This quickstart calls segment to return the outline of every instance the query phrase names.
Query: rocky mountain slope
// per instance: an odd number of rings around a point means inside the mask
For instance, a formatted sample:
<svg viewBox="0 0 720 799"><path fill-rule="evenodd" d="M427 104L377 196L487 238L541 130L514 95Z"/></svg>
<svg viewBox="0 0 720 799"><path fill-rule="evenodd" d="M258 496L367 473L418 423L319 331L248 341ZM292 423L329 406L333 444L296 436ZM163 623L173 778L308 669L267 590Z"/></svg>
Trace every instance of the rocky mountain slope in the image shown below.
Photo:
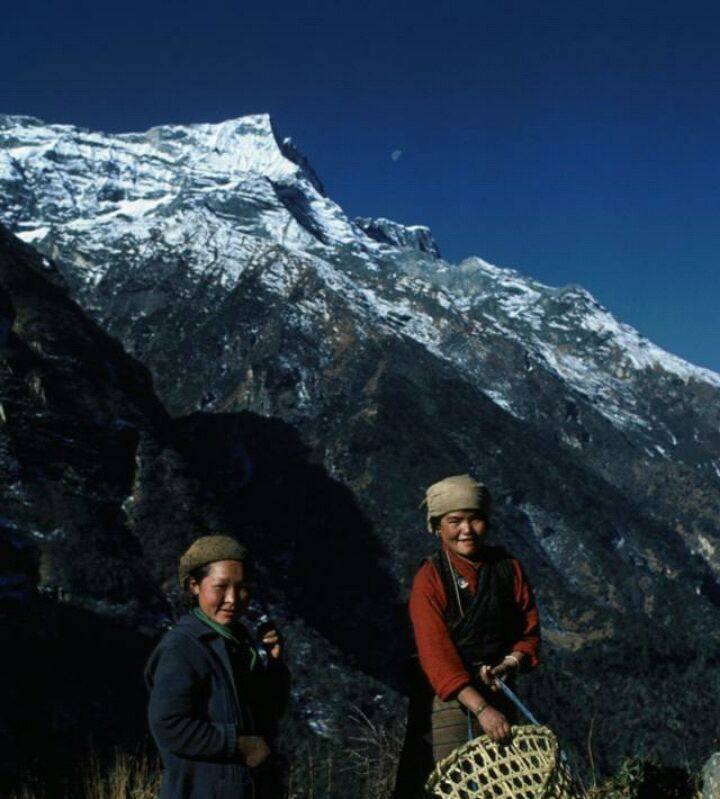
<svg viewBox="0 0 720 799"><path fill-rule="evenodd" d="M603 767L633 747L670 756L701 756L719 716L714 666L720 657L720 522L720 376L667 354L615 319L580 287L551 288L473 257L455 265L444 261L427 228L371 219L350 220L326 195L318 177L291 142L278 139L266 115L211 125L165 126L140 134L108 135L16 117L0 117L0 219L56 263L77 302L151 371L159 397L176 419L189 463L201 463L219 514L253 545L295 614L365 672L391 685L403 646L402 598L420 558L433 547L416 509L426 485L446 474L469 470L488 483L495 497L494 533L522 558L538 593L546 638L546 667L528 688L537 710L581 749L592 718ZM170 580L175 539L170 535L156 581ZM83 581L69 586L49 574L46 585L83 594ZM698 685L677 698L677 679ZM696 725L699 707L709 723ZM328 711L325 729L338 722Z"/></svg>
<svg viewBox="0 0 720 799"><path fill-rule="evenodd" d="M0 498L0 641L8 657L0 697L0 793L5 794L39 756L37 741L45 741L42 773L62 772L90 738L96 746L135 741L145 734L145 693L141 677L144 663L159 633L170 623L178 593L173 572L178 553L201 533L230 527L215 494L217 482L230 477L247 483L248 451L225 438L221 443L204 416L174 422L154 395L150 375L72 301L54 263L0 227ZM268 590L267 567L259 557L255 565L259 584L249 618L251 625L271 614L281 623L294 656L295 721L323 731L335 705L372 708L388 689L359 673L346 657L292 611L282 583ZM307 464L302 447L278 427L266 431L264 421L246 412L234 421L252 447L282 446L285 470L274 470L269 479L291 499L297 476L327 496L335 496L335 515L348 514L349 495L321 469ZM311 662L302 665L302 652L310 649L322 653L327 664L341 675L332 686L316 686ZM255 497L258 502L267 482L259 457L254 470ZM209 452L223 473L203 474ZM299 547L299 559L317 559L311 545ZM363 531L356 518L353 531L362 542Z"/></svg>

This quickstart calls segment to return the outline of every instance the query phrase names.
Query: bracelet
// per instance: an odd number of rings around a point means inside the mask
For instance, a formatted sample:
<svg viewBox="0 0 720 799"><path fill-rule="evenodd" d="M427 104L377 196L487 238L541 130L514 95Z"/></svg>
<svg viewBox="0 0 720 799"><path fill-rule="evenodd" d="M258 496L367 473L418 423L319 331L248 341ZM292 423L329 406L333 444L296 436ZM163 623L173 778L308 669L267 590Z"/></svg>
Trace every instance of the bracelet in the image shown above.
<svg viewBox="0 0 720 799"><path fill-rule="evenodd" d="M490 707L490 703L486 702L486 703L478 708L474 711L473 711L475 716L479 719L482 713L489 707Z"/></svg>

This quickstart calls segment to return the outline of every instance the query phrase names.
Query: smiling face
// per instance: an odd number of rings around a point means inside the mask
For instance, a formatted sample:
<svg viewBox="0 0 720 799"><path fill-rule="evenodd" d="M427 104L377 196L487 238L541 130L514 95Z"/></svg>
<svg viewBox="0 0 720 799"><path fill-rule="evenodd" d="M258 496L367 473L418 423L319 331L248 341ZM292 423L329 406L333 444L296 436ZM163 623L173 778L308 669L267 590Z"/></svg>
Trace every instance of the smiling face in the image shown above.
<svg viewBox="0 0 720 799"><path fill-rule="evenodd" d="M487 523L480 511L475 509L451 511L440 518L438 533L442 541L448 549L456 554L466 558L472 559L480 553L482 539L485 535Z"/></svg>
<svg viewBox="0 0 720 799"><path fill-rule="evenodd" d="M209 565L207 574L199 582L191 577L189 584L190 591L197 597L200 609L210 618L217 623L225 626L229 625L243 614L247 608L249 600L249 592L247 587L245 566L242 562L234 560L215 561Z"/></svg>

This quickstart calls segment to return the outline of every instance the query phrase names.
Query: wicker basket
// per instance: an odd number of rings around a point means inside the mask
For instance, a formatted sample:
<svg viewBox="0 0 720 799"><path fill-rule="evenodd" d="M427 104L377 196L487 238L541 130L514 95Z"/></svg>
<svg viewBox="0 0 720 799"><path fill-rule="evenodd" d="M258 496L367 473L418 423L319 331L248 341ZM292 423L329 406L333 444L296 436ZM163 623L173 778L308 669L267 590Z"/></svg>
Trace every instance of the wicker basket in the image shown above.
<svg viewBox="0 0 720 799"><path fill-rule="evenodd" d="M584 799L585 795L573 781L567 766L561 761L557 739L546 726L513 726L512 742L507 745L499 745L483 735L460 747L438 764L425 785L426 796L441 799Z"/></svg>

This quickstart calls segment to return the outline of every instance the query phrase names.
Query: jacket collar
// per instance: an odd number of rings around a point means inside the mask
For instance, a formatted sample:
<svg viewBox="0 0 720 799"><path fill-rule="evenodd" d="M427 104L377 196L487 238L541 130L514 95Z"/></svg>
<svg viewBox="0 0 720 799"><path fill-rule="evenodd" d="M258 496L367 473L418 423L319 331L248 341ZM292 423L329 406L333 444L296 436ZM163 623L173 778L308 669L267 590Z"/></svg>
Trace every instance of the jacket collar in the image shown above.
<svg viewBox="0 0 720 799"><path fill-rule="evenodd" d="M221 636L209 626L196 617L192 612L188 612L179 619L176 626L183 629L183 631L199 639L217 637Z"/></svg>
<svg viewBox="0 0 720 799"><path fill-rule="evenodd" d="M182 628L184 632L188 633L199 639L221 638L220 634L207 624L201 620L191 611L183 615L178 621L176 626ZM241 635L247 636L247 630L243 625L239 625L233 629Z"/></svg>

